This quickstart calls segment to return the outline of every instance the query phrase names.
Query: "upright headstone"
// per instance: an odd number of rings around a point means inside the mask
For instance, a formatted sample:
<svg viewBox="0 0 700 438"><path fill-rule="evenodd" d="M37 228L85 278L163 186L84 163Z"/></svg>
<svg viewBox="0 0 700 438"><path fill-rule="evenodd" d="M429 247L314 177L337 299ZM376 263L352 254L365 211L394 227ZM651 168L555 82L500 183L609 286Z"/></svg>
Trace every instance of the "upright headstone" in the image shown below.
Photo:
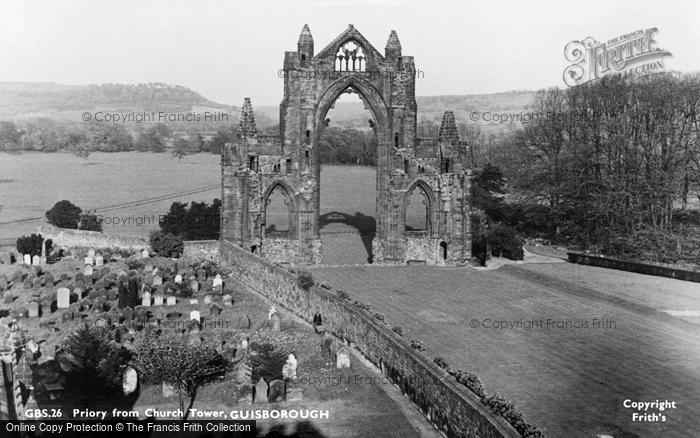
<svg viewBox="0 0 700 438"><path fill-rule="evenodd" d="M274 313L276 314L273 314L270 320L271 322L271 330L274 332L279 332L281 329L281 321L280 317L278 313Z"/></svg>
<svg viewBox="0 0 700 438"><path fill-rule="evenodd" d="M89 255L84 258L84 265L94 265L95 261L93 256L92 256Z"/></svg>
<svg viewBox="0 0 700 438"><path fill-rule="evenodd" d="M39 317L39 303L33 301L28 304L28 317L31 318L35 318Z"/></svg>
<svg viewBox="0 0 700 438"><path fill-rule="evenodd" d="M196 320L194 321L200 322L200 313L198 310L194 310L190 312L190 320Z"/></svg>
<svg viewBox="0 0 700 438"><path fill-rule="evenodd" d="M268 386L264 379L262 376L255 386L255 391L253 401L253 403L267 403L267 398Z"/></svg>
<svg viewBox="0 0 700 438"><path fill-rule="evenodd" d="M297 376L297 361L294 354L290 354L283 368L282 373L284 378L294 380Z"/></svg>
<svg viewBox="0 0 700 438"><path fill-rule="evenodd" d="M177 300L175 296L167 296L166 300L166 304L169 306L172 306L177 304Z"/></svg>
<svg viewBox="0 0 700 438"><path fill-rule="evenodd" d="M34 255L32 258L32 265L37 265L35 266L41 265L41 257L38 255Z"/></svg>
<svg viewBox="0 0 700 438"><path fill-rule="evenodd" d="M31 255L29 254L24 254L23 259L24 264L29 265L31 265L32 259Z"/></svg>
<svg viewBox="0 0 700 438"><path fill-rule="evenodd" d="M198 299L196 298L190 298L189 303L191 305L198 305Z"/></svg>
<svg viewBox="0 0 700 438"><path fill-rule="evenodd" d="M53 287L54 285L54 280L55 282L53 275L49 272L47 271L44 273L45 285L49 287Z"/></svg>
<svg viewBox="0 0 700 438"><path fill-rule="evenodd" d="M161 276L159 275L155 275L153 278L153 286L160 286L163 284L163 280Z"/></svg>
<svg viewBox="0 0 700 438"><path fill-rule="evenodd" d="M141 253L141 257L144 259L149 258L149 253L148 249L143 249Z"/></svg>
<svg viewBox="0 0 700 438"><path fill-rule="evenodd" d="M157 306L162 306L163 304L163 296L159 294L154 296L154 305Z"/></svg>
<svg viewBox="0 0 700 438"><path fill-rule="evenodd" d="M103 266L104 264L104 259L102 255L101 254L97 254L95 257L95 265L98 266Z"/></svg>
<svg viewBox="0 0 700 438"><path fill-rule="evenodd" d="M212 296L210 295L206 295L204 298L204 304L208 304L207 305L212 303Z"/></svg>
<svg viewBox="0 0 700 438"><path fill-rule="evenodd" d="M142 296L142 306L146 307L150 307L151 305L151 296L150 292L146 291Z"/></svg>
<svg viewBox="0 0 700 438"><path fill-rule="evenodd" d="M273 403L277 402L284 401L286 393L285 382L278 380L274 380L269 384L268 398L268 402Z"/></svg>
<svg viewBox="0 0 700 438"><path fill-rule="evenodd" d="M233 297L229 294L227 294L222 297L223 302L224 306L232 306L233 304Z"/></svg>
<svg viewBox="0 0 700 438"><path fill-rule="evenodd" d="M178 284L182 284L183 279L181 275L179 274L177 274L174 279L174 283Z"/></svg>
<svg viewBox="0 0 700 438"><path fill-rule="evenodd" d="M223 281L220 275L221 274L217 274L213 280L212 285L213 288L220 287L224 286L223 285Z"/></svg>
<svg viewBox="0 0 700 438"><path fill-rule="evenodd" d="M341 347L338 351L336 357L336 367L339 369L346 368L350 368L350 353L345 347Z"/></svg>
<svg viewBox="0 0 700 438"><path fill-rule="evenodd" d="M138 375L136 371L133 367L129 366L125 371L123 378L123 385L122 387L124 395L129 395L133 393L137 389L138 385Z"/></svg>
<svg viewBox="0 0 700 438"><path fill-rule="evenodd" d="M91 248L90 250L89 248L87 255L90 257L95 257L96 253L95 255L95 250Z"/></svg>
<svg viewBox="0 0 700 438"><path fill-rule="evenodd" d="M62 287L57 290L57 307L60 309L66 309L70 307L70 291L67 287Z"/></svg>
<svg viewBox="0 0 700 438"><path fill-rule="evenodd" d="M199 284L197 280L192 280L190 284L190 287L193 293L197 293L199 290Z"/></svg>
<svg viewBox="0 0 700 438"><path fill-rule="evenodd" d="M86 264L84 267L83 274L85 277L89 276L91 277L93 273L93 266L90 264Z"/></svg>

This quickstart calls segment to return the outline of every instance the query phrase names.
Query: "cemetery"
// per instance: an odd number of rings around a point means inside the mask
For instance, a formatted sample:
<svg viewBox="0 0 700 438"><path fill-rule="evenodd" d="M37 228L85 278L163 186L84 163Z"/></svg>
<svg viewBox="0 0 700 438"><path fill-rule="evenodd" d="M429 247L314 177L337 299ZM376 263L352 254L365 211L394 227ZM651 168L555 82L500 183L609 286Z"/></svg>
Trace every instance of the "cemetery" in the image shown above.
<svg viewBox="0 0 700 438"><path fill-rule="evenodd" d="M135 357L148 341L165 343L176 339L191 347L203 347L224 360L223 372L199 388L191 408L201 410L249 409L252 404L289 408L318 408L331 402L331 417L342 414L342 420L306 427L344 430L353 419L379 411L387 418L380 423L366 425L353 436L367 436L383 429L405 429L406 436L416 436L401 412L375 384L370 370L354 359L339 339L313 330L249 292L229 276L230 272L209 261L173 260L137 252L75 248L67 252L60 262L48 265L16 263L0 265L0 292L2 296L0 315L0 337L4 344L3 354L12 356L14 347L24 346L24 354L14 356L16 380L31 389L17 406L18 413L35 408L73 408L79 397L58 362L68 337L85 327L109 331L116 345ZM124 374L124 388L113 396L102 394L94 406L102 404L109 413L115 407L142 413L155 409L177 409L178 394L172 383L151 381L131 365ZM271 421L258 421L258 431L276 427Z"/></svg>

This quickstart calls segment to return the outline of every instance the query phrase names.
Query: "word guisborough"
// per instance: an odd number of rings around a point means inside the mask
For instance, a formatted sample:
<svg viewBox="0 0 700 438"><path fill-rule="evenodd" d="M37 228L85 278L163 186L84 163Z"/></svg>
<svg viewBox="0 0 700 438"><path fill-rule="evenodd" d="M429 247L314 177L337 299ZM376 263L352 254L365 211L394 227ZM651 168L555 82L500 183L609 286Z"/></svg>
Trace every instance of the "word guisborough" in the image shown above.
<svg viewBox="0 0 700 438"><path fill-rule="evenodd" d="M126 112L122 113L116 112L103 112L99 111L92 114L88 112L83 113L83 121L89 121L119 123L151 123L174 122L225 122L229 121L229 114L225 112L191 112L185 113L153 112Z"/></svg>

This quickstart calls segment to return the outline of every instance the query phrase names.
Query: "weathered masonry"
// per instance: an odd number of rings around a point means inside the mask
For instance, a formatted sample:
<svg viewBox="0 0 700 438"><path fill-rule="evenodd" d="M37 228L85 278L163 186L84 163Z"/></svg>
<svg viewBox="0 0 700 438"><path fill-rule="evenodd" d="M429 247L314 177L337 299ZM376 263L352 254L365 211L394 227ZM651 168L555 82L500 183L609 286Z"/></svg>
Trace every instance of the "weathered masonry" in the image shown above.
<svg viewBox="0 0 700 438"><path fill-rule="evenodd" d="M372 114L370 124L378 138L376 193L376 233L372 246L374 262L392 264L420 261L430 264L461 264L471 257L470 203L471 155L468 145L459 139L453 113L445 112L437 138L418 138L416 134L415 67L413 57L404 55L396 32L390 33L383 55L351 25L319 53L314 53L314 42L307 24L301 31L296 52L286 52L284 60L284 96L280 106L280 133L274 136L258 134L251 100L246 98L242 108L237 139L233 144L227 144L222 153L222 238L272 261L299 264L319 264L322 253L319 222L320 200L320 154L318 150L328 111L342 93L357 93ZM289 228L283 232L266 230L266 207L272 190L281 190L285 197L289 215ZM426 207L426 230L414 231L406 228L406 212L409 199L416 189L422 193Z"/></svg>

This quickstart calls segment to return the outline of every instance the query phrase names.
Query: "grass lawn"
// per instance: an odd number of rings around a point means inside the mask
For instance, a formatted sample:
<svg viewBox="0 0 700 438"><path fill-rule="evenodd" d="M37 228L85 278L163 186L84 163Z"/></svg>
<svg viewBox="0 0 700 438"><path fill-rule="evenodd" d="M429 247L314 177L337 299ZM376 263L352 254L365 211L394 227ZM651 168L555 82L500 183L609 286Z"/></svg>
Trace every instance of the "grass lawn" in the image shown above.
<svg viewBox="0 0 700 438"><path fill-rule="evenodd" d="M685 310L700 310L700 292L696 283L563 263L552 264L510 265L491 271L477 271L470 269L422 267L349 267L312 269L314 276L348 292L352 298L369 303L373 311L384 312L390 325L403 327L406 338L425 341L427 357L444 356L451 366L478 373L489 393L497 391L517 403L529 420L542 427L553 437L590 437L606 431L616 437L696 437L700 422L697 412L700 408L700 326L690 320L674 317L662 311L669 307ZM640 401L668 400L677 402L677 409L665 411L666 423L632 422L632 410L622 407L625 399ZM590 328L507 328L503 330L483 327L494 325L493 321L527 321L548 319L559 321L588 321ZM593 318L614 321L613 328L592 328ZM478 322L479 328L471 328L472 319Z"/></svg>

